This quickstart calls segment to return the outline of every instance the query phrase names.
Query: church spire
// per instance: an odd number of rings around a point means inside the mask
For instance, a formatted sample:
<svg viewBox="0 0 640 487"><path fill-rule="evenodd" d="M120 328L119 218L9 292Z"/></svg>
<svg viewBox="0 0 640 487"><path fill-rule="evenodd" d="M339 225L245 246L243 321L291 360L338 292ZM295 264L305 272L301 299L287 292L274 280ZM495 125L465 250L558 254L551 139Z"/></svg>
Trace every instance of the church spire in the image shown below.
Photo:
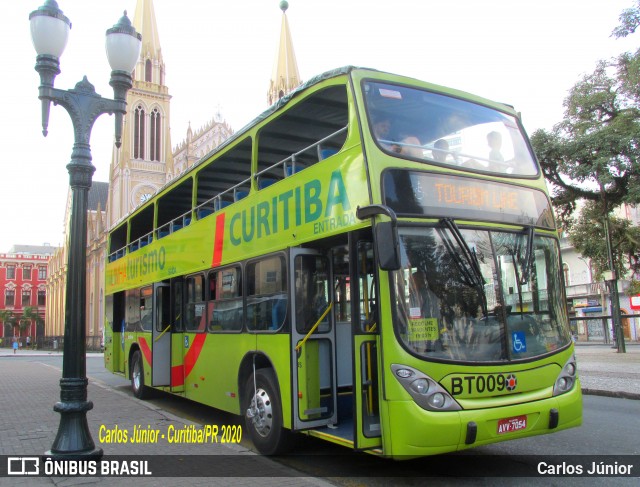
<svg viewBox="0 0 640 487"><path fill-rule="evenodd" d="M268 102L271 105L300 84L300 78L289 27L286 15L286 11L289 5L286 0L280 1L280 7L283 12L279 46L277 56L273 68L269 89L267 96Z"/></svg>
<svg viewBox="0 0 640 487"><path fill-rule="evenodd" d="M160 85L164 85L165 66L163 61L155 13L153 5L153 0L138 0L134 17L133 24L135 28L142 36L142 40L141 55L138 61L135 71L135 80L150 82Z"/></svg>
<svg viewBox="0 0 640 487"><path fill-rule="evenodd" d="M122 144L121 148L113 150L110 176L107 226L110 228L137 207L174 176L174 168L170 134L170 103L171 97L165 82L165 66L162 54L153 0L136 0L136 7L133 22L134 27L142 36L142 49L134 71L133 87L127 92L127 113L125 117Z"/></svg>

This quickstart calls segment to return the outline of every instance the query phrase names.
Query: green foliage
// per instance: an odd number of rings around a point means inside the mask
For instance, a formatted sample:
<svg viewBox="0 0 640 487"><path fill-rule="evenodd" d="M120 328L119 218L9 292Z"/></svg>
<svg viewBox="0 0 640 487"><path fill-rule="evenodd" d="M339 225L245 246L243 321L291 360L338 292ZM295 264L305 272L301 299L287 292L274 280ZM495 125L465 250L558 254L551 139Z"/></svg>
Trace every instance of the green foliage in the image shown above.
<svg viewBox="0 0 640 487"><path fill-rule="evenodd" d="M637 28L640 24L640 0L636 0L634 8L624 9L619 18L621 24L613 30L612 36L617 38L624 37L634 33Z"/></svg>
<svg viewBox="0 0 640 487"><path fill-rule="evenodd" d="M32 321L34 321L38 324L44 322L38 313L36 308L28 306L23 309L23 313L19 320L19 327L21 331L27 330L31 324Z"/></svg>
<svg viewBox="0 0 640 487"><path fill-rule="evenodd" d="M14 313L10 310L3 309L1 310L0 311L0 321L1 321L6 324L14 325L16 319Z"/></svg>
<svg viewBox="0 0 640 487"><path fill-rule="evenodd" d="M640 204L640 49L634 53L626 53L608 61L600 61L593 72L585 76L573 86L564 102L564 119L550 131L538 130L532 135L531 140L546 179L551 183L552 198L556 211L574 246L583 256L591 258L597 279L610 267L603 224L604 217L608 216L616 270L619 277L638 270L640 231L628 221L611 217L611 212L624 203L635 205ZM635 0L635 6L622 12L619 25L611 35L622 37L634 33L640 24L640 0ZM575 216L576 204L580 199L587 202L582 212Z"/></svg>
<svg viewBox="0 0 640 487"><path fill-rule="evenodd" d="M13 331L14 336L15 334L15 328L18 323L18 320L14 312L11 310L2 309L4 310L0 310L0 319L5 325L9 325ZM6 326L5 329L6 331Z"/></svg>
<svg viewBox="0 0 640 487"><path fill-rule="evenodd" d="M602 280L602 273L610 268L601 207L597 204L592 203L586 205L576 218L572 218L568 221L570 225L569 240L579 253L591 260L593 268L595 280ZM631 226L629 220L609 216L609 226L611 234L612 248L614 254L615 270L618 277L623 278L628 275L630 271L635 273L640 270L640 228Z"/></svg>
<svg viewBox="0 0 640 487"><path fill-rule="evenodd" d="M640 281L636 280L637 279L632 279L629 284L629 286L626 291L626 293L629 297L634 296L640 295Z"/></svg>
<svg viewBox="0 0 640 487"><path fill-rule="evenodd" d="M600 201L606 212L624 203L635 204L640 203L640 92L636 80L640 79L640 51L634 54L626 54L609 63L600 62L594 72L586 76L573 87L565 101L565 118L550 132L539 130L532 135L532 142L546 178L552 185L553 201L563 222L574 212L576 200Z"/></svg>

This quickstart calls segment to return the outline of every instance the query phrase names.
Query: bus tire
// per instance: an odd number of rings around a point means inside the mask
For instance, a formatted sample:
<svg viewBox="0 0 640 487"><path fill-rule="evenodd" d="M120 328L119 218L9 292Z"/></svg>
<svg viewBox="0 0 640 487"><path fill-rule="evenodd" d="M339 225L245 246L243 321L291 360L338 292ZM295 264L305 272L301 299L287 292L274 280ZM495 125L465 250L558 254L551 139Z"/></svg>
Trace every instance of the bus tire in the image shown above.
<svg viewBox="0 0 640 487"><path fill-rule="evenodd" d="M255 373L255 390L254 386L254 374L250 376L245 386L244 403L243 411L245 419L246 428L256 449L263 455L276 455L284 453L291 448L293 434L283 426L282 409L278 393L277 381L272 369L258 369Z"/></svg>
<svg viewBox="0 0 640 487"><path fill-rule="evenodd" d="M134 396L140 399L145 399L149 397L149 390L145 384L144 367L142 356L139 350L136 350L132 356L131 363L131 371L130 373L131 385Z"/></svg>

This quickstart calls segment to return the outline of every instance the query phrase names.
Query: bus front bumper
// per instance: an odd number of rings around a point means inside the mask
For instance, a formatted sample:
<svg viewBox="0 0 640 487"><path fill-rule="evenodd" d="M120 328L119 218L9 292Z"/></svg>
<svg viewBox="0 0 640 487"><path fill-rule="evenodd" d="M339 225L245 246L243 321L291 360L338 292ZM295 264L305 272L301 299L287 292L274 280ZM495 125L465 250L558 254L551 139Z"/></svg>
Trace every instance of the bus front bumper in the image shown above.
<svg viewBox="0 0 640 487"><path fill-rule="evenodd" d="M412 401L391 401L387 403L389 414L389 431L385 433L384 455L398 459L409 458L456 451L503 441L550 433L569 428L580 426L582 422L582 400L579 380L574 388L565 394L532 402L493 408L450 412L434 412L423 409ZM522 426L522 417L526 417L526 426Z"/></svg>

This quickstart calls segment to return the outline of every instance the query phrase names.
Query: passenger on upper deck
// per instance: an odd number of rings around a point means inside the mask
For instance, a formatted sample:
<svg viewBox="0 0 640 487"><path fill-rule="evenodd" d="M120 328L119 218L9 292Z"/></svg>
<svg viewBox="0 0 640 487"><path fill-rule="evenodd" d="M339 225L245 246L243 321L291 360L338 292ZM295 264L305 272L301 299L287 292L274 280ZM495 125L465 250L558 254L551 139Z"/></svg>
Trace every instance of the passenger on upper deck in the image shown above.
<svg viewBox="0 0 640 487"><path fill-rule="evenodd" d="M500 151L502 144L502 135L496 131L492 131L487 134L487 140L490 148L489 157L489 161L504 162L504 158Z"/></svg>
<svg viewBox="0 0 640 487"><path fill-rule="evenodd" d="M373 135L382 148L388 151L398 152L399 148L397 145L393 144L390 139L391 127L391 123L388 117L382 114L377 114L372 117L373 125L372 123Z"/></svg>
<svg viewBox="0 0 640 487"><path fill-rule="evenodd" d="M446 162L447 157L449 153L449 145L447 141L443 139L439 139L434 143L434 147L432 150L433 159L438 162Z"/></svg>
<svg viewBox="0 0 640 487"><path fill-rule="evenodd" d="M424 152L421 147L421 143L417 136L410 135L405 135L401 140L399 151L402 155L419 158L423 158Z"/></svg>

